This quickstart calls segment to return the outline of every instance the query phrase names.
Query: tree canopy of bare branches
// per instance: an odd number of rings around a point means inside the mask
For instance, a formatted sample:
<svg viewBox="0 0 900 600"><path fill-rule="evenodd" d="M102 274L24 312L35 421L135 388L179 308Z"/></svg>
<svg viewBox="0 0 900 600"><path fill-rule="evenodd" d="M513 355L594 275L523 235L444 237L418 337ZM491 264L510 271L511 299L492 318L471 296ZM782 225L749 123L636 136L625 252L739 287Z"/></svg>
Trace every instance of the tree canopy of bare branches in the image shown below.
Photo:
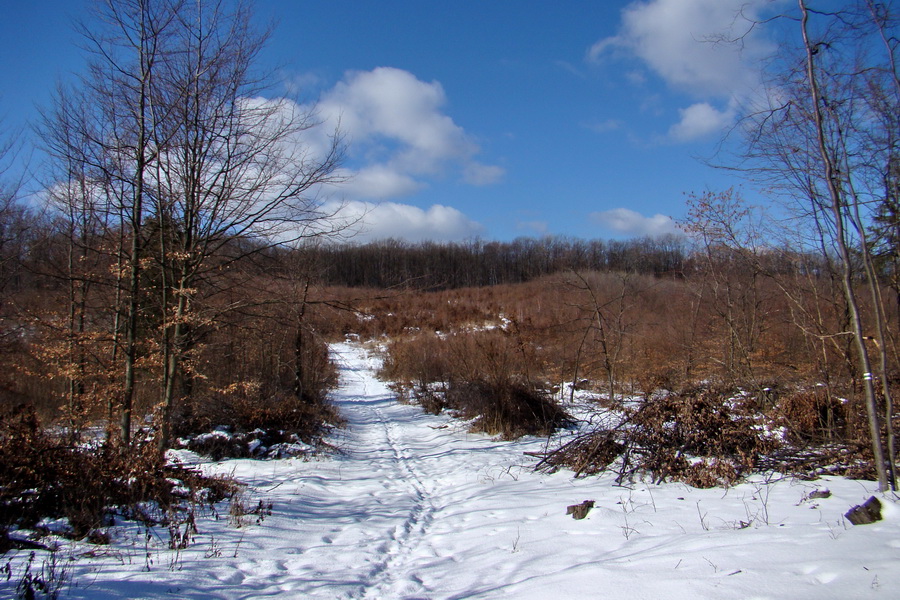
<svg viewBox="0 0 900 600"><path fill-rule="evenodd" d="M171 410L179 395L189 394L193 368L186 364L197 328L210 323L210 316L202 314L197 300L222 288L209 287L210 276L238 263L245 255L329 231L319 197L322 185L336 180L343 147L339 134L310 136L319 125L313 107L271 94L271 78L258 70L258 58L269 34L254 27L249 2L217 0L103 0L79 28L91 64L75 86L59 88L54 106L44 113L41 132L50 161L46 194L66 227L77 266L91 253L105 255L115 280L108 324L114 362L121 360L122 384L118 388L119 436L127 443L132 435L132 409L140 362L160 362L160 444L168 443ZM72 288L70 329L73 336L81 330L87 287ZM79 277L71 270L70 282Z"/></svg>

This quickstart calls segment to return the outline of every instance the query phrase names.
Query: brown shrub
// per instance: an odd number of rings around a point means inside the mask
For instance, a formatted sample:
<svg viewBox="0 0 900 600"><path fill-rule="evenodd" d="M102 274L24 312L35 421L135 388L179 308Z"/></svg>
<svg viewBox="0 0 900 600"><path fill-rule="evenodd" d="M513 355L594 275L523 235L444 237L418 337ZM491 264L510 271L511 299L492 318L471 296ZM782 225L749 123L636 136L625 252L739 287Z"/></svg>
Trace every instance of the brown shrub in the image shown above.
<svg viewBox="0 0 900 600"><path fill-rule="evenodd" d="M678 478L688 485L699 488L710 488L720 486L728 486L737 482L746 471L745 466L739 461L728 458L705 458L693 462L682 470Z"/></svg>
<svg viewBox="0 0 900 600"><path fill-rule="evenodd" d="M517 328L493 329L438 335L430 333L400 339L389 344L381 375L396 382L401 396L414 398L426 411L436 414L447 408L457 411L464 419L474 419L472 429L512 439L531 434L546 435L571 421L570 417L537 386L529 383L529 365L534 362Z"/></svg>
<svg viewBox="0 0 900 600"><path fill-rule="evenodd" d="M579 436L557 451L546 456L538 465L538 469L549 471L555 471L561 468L571 468L577 477L595 475L602 473L625 451L626 445L615 440L615 431L601 430Z"/></svg>
<svg viewBox="0 0 900 600"><path fill-rule="evenodd" d="M443 383L448 381L451 369L450 364L451 360L447 352L447 344L436 335L429 333L425 333L414 337L400 338L390 343L381 370L381 376L387 379L406 382L422 390L432 383Z"/></svg>
<svg viewBox="0 0 900 600"><path fill-rule="evenodd" d="M730 485L755 468L761 456L773 450L777 445L739 405L721 390L703 389L644 401L639 407L626 412L618 427L597 430L579 437L544 457L536 468L550 471L565 467L575 470L576 475L589 475L605 471L620 455L619 480L638 474L648 475L657 483L669 480L677 480L699 487Z"/></svg>
<svg viewBox="0 0 900 600"><path fill-rule="evenodd" d="M264 398L239 388L219 396L217 402L210 402L201 415L195 418L190 431L180 430L179 435L185 439L184 445L191 450L217 460L225 458L267 457L280 456L256 451L255 441L267 450L279 445L301 442L316 446L323 444L321 438L332 427L341 423L341 416L329 402L298 398L292 395L280 395Z"/></svg>
<svg viewBox="0 0 900 600"><path fill-rule="evenodd" d="M444 390L437 390L429 386L413 388L413 394L418 404L422 407L423 411L429 414L438 415L449 406L446 399L446 394Z"/></svg>
<svg viewBox="0 0 900 600"><path fill-rule="evenodd" d="M457 411L464 419L473 419L472 430L501 436L505 439L515 439L525 435L549 435L557 429L571 423L571 418L561 407L540 391L515 382L491 383L483 381L474 382L452 382L446 393L446 402L449 407Z"/></svg>
<svg viewBox="0 0 900 600"><path fill-rule="evenodd" d="M320 445L322 436L341 422L341 417L328 398L328 392L337 382L337 371L329 359L327 347L319 340L313 340L304 345L301 372L281 381L271 378L263 381L247 378L218 389L208 389L196 394L192 401L179 403L174 432L176 436L187 439L186 447L217 460L227 457L261 457L270 455L256 452L249 445L255 440L260 441L266 448L301 441L310 445ZM216 431L227 431L229 435L208 435Z"/></svg>
<svg viewBox="0 0 900 600"><path fill-rule="evenodd" d="M0 541L9 544L7 533L11 527L33 528L44 518L67 518L73 537L81 538L106 525L112 514L163 521L167 514L191 509L183 503L215 503L234 492L234 484L228 480L205 477L197 471L168 463L153 443L138 443L129 447L104 443L87 446L75 445L42 429L33 410L28 407L19 407L16 413L4 415L0 423ZM146 511L147 502L154 504L159 513L150 516ZM92 539L103 539L95 534Z"/></svg>
<svg viewBox="0 0 900 600"><path fill-rule="evenodd" d="M781 423L785 425L792 440L800 443L829 441L841 437L847 420L846 405L841 400L825 394L816 388L812 390L799 390L783 396L779 401L777 414Z"/></svg>
<svg viewBox="0 0 900 600"><path fill-rule="evenodd" d="M659 482L669 479L707 483L719 483L730 484L755 467L759 456L771 450L774 443L763 435L757 424L730 395L721 390L701 389L690 393L674 394L645 402L631 417L633 443L644 456L639 469L652 475L653 479ZM688 457L713 460L688 461Z"/></svg>

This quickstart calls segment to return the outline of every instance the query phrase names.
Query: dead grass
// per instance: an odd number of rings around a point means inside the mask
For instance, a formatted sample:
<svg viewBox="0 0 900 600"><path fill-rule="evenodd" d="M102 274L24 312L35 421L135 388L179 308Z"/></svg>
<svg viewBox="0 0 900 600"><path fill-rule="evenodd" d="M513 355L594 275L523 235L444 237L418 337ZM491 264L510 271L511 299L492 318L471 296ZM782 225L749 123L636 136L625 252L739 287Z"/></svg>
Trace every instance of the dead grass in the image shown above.
<svg viewBox="0 0 900 600"><path fill-rule="evenodd" d="M461 418L472 420L472 430L500 436L505 439L513 439L526 435L547 435L571 422L570 416L537 385L529 382L529 366L535 361L515 328L493 328L440 335L425 332L416 336L407 336L389 344L381 376L395 381L401 397L416 401L426 412L437 414L446 409L454 410Z"/></svg>

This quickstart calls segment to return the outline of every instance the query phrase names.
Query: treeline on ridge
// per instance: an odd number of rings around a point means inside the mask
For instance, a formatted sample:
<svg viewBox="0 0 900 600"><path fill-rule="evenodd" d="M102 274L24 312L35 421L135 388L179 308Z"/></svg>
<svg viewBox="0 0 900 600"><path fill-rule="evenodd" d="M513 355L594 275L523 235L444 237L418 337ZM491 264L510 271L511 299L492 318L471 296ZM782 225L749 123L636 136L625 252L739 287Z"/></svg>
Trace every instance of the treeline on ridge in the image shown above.
<svg viewBox="0 0 900 600"><path fill-rule="evenodd" d="M313 265L317 281L323 285L378 289L405 288L430 291L524 283L544 276L568 272L628 273L640 275L679 277L706 269L707 258L688 235L668 234L622 240L584 239L556 236L537 238L521 237L509 242L474 240L459 242L424 241L416 243L393 239L378 240L362 244L321 244L316 241L296 249L277 251L289 253L304 264ZM800 249L775 247L760 251L755 259L765 262L766 270L773 273L820 274L828 272L827 257ZM734 262L741 251L722 243L716 250L719 261Z"/></svg>
<svg viewBox="0 0 900 600"><path fill-rule="evenodd" d="M510 242L474 240L462 242L439 242L429 241L414 243L393 239L375 241L363 244L319 244L306 246L300 251L310 263L321 265L319 276L324 284L382 289L400 286L431 290L477 287L526 282L542 276L564 271L629 272L654 275L682 273L689 258L687 239L683 236L671 235L624 240L578 239L562 237L518 238Z"/></svg>

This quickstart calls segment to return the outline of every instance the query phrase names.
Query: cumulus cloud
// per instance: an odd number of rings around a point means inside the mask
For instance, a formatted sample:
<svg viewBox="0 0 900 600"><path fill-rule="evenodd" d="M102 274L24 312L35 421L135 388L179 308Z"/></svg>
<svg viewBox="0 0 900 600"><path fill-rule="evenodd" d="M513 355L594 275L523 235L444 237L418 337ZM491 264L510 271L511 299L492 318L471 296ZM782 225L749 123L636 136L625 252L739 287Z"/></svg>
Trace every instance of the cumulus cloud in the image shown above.
<svg viewBox="0 0 900 600"><path fill-rule="evenodd" d="M457 169L462 180L473 185L485 185L499 181L504 173L501 167L479 163L475 158L480 149L467 132L442 111L447 99L441 83L421 81L408 71L387 67L380 67L369 71L352 71L324 95L318 106L319 115L329 123L338 124L350 144L351 158L359 164L356 175L341 191L350 199L383 199L407 194L426 186L428 177L442 175L451 168Z"/></svg>
<svg viewBox="0 0 900 600"><path fill-rule="evenodd" d="M720 111L707 102L701 102L679 110L680 120L669 129L669 138L678 142L686 142L705 137L711 134L721 134L735 120L735 111L731 108Z"/></svg>
<svg viewBox="0 0 900 600"><path fill-rule="evenodd" d="M695 104L681 111L681 121L670 130L673 141L687 141L719 127L735 118L731 107L734 99L748 95L759 86L759 72L754 63L773 52L775 46L751 27L751 20L759 19L764 8L773 6L771 0L650 0L632 2L622 10L620 30L615 36L601 39L590 48L587 55L589 61L600 62L621 54L636 57L651 71L673 88L708 101ZM740 44L718 43L716 39L742 39ZM725 107L717 110L711 103L712 99L724 103Z"/></svg>
<svg viewBox="0 0 900 600"><path fill-rule="evenodd" d="M660 214L647 217L635 211L624 208L617 208L611 210L592 213L589 218L594 222L619 234L638 236L656 236L674 233L679 231L675 223L670 217Z"/></svg>
<svg viewBox="0 0 900 600"><path fill-rule="evenodd" d="M424 183L415 179L411 176L382 164L375 164L370 166L365 166L354 172L346 171L342 173L347 179L339 185L342 195L352 198L366 198L376 200L381 200L405 196L419 191L425 187Z"/></svg>
<svg viewBox="0 0 900 600"><path fill-rule="evenodd" d="M322 78L315 72L307 71L309 72L283 72L281 78L286 91L290 96L301 96L307 93L308 90L318 88L322 83Z"/></svg>
<svg viewBox="0 0 900 600"><path fill-rule="evenodd" d="M353 200L331 210L335 213L332 218L333 222L343 224L346 228L345 234L351 236L354 241L361 242L391 238L414 242L427 240L440 241L458 241L480 235L484 228L455 208L436 204L426 210L412 205L391 202L371 203Z"/></svg>

